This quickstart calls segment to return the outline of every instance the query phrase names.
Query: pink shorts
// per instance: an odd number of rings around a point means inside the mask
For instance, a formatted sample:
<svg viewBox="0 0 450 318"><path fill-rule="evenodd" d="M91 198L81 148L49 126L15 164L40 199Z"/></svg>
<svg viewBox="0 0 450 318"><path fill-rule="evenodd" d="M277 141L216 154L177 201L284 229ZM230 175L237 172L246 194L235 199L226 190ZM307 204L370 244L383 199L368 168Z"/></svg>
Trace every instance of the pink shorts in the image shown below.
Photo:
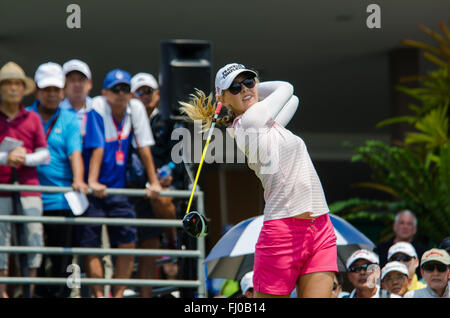
<svg viewBox="0 0 450 318"><path fill-rule="evenodd" d="M316 272L332 271L337 272L337 255L336 238L332 223L327 213L313 219L287 218L265 221L256 244L254 260L254 288L258 292L275 295L286 295L291 293L294 289L299 276Z"/></svg>

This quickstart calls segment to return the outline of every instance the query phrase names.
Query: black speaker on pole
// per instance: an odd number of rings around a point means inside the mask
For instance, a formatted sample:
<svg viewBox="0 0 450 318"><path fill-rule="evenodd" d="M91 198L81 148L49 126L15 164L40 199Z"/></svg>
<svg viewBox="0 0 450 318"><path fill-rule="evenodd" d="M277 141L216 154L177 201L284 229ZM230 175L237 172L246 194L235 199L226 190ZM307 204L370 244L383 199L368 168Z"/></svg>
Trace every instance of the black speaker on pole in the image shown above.
<svg viewBox="0 0 450 318"><path fill-rule="evenodd" d="M161 95L160 108L163 118L169 118L176 119L180 116L179 109L179 101L187 101L190 94L194 93L194 88L200 89L208 95L211 91L211 41L202 40L174 39L176 40L167 40L161 41L160 73Z"/></svg>

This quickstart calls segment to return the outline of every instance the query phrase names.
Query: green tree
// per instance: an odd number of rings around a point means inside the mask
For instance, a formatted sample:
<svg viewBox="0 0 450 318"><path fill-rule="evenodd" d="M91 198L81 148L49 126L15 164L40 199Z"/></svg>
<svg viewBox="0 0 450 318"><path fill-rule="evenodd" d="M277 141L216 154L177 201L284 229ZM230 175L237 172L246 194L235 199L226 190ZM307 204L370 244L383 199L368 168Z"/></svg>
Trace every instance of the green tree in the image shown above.
<svg viewBox="0 0 450 318"><path fill-rule="evenodd" d="M338 214L349 220L360 219L383 220L387 226L382 235L388 233L395 213L402 209L409 209L415 213L419 222L419 237L429 239L436 244L450 233L450 153L448 120L449 116L448 108L450 100L450 31L444 23L439 23L442 35L422 26L418 26L437 42L437 46L409 40L402 41L404 44L422 49L425 58L439 67L426 75L404 78L402 82L419 81L419 87L409 88L401 85L395 86L398 90L414 98L416 102L409 105L412 115L389 118L379 123L377 127L407 122L411 127L412 131L406 133L404 140L395 145L387 145L380 141L368 140L365 144L354 149L356 154L352 157L352 162L363 162L372 169L371 181L357 184L356 186L369 188L389 194L391 199L386 201L355 198L331 204L330 209L332 213Z"/></svg>

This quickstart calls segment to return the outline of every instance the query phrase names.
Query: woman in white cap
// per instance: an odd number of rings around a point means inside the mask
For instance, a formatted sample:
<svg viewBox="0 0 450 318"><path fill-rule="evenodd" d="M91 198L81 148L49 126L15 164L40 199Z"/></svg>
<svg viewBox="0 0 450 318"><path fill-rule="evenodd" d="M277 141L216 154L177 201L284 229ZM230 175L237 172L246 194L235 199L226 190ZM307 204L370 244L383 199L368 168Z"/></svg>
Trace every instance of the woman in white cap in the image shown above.
<svg viewBox="0 0 450 318"><path fill-rule="evenodd" d="M254 171L263 184L265 201L264 222L255 250L253 283L257 297L289 297L295 287L298 297L330 297L333 283L333 276L337 269L336 237L330 220L327 214L329 211L320 181L314 168L303 140L285 128L297 109L298 99L293 93L293 86L287 82L277 81L259 83L257 73L241 64L231 63L221 68L217 73L215 83L216 100L228 109L228 115L218 119L216 123L231 126L228 132L234 137L238 146L247 157L249 167ZM210 126L215 110L211 95L207 98L203 92L198 91L188 103L181 103L181 110L193 120L203 120L205 130Z"/></svg>

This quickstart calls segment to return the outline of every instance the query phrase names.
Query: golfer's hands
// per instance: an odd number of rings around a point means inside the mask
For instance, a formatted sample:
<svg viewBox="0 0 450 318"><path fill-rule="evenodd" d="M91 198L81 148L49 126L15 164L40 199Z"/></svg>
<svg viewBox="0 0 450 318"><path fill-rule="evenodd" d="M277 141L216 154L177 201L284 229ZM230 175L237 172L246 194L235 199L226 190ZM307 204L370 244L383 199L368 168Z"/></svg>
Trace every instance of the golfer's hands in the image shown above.
<svg viewBox="0 0 450 318"><path fill-rule="evenodd" d="M24 164L25 160L25 157L27 153L25 148L23 147L18 147L9 153L7 160L7 165L14 168L17 168L18 165L23 164Z"/></svg>
<svg viewBox="0 0 450 318"><path fill-rule="evenodd" d="M146 194L147 198L154 199L158 198L161 190L162 190L161 184L159 182L155 182L151 184L147 184L146 189Z"/></svg>
<svg viewBox="0 0 450 318"><path fill-rule="evenodd" d="M102 198L106 196L107 195L106 191L107 187L103 184L100 183L96 181L90 181L89 184L89 189L90 187L93 191L93 196L97 197L98 198Z"/></svg>

